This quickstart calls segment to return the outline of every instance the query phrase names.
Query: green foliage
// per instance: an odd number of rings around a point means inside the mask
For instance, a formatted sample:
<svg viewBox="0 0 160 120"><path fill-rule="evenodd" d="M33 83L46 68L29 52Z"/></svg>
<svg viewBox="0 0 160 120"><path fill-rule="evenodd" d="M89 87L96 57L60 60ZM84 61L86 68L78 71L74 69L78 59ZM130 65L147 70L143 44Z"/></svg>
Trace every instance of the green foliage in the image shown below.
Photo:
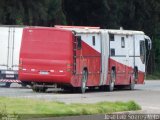
<svg viewBox="0 0 160 120"><path fill-rule="evenodd" d="M60 102L49 101L39 100L30 99L16 98L8 98L0 97L0 114L7 115L9 115L14 114L15 116L18 115L23 115L18 117L39 117L56 116L60 116L79 115L100 114L104 114L109 113L124 111L136 110L140 110L141 108L139 105L132 101L126 102L103 102L92 104L79 104L81 103L73 104L67 104ZM29 115L31 116L26 116Z"/></svg>
<svg viewBox="0 0 160 120"><path fill-rule="evenodd" d="M139 30L144 31L146 34L150 36L153 42L153 49L152 49L148 65L148 70L147 68L148 73L153 73L156 69L157 71L156 64L160 62L160 56L159 58L160 52L160 46L159 42L160 40L158 36L160 36L160 1L158 0L99 0L74 0L74 2L71 0L63 0L63 7L67 19L67 23L71 25L80 25L99 26L105 28L111 29L116 28L116 29L121 27L121 25L124 29Z"/></svg>
<svg viewBox="0 0 160 120"><path fill-rule="evenodd" d="M159 80L160 78L160 71L159 73L160 69L159 71L155 71L153 74L148 74L146 77L147 80ZM159 65L160 65L160 64L159 63Z"/></svg>
<svg viewBox="0 0 160 120"><path fill-rule="evenodd" d="M55 24L66 24L65 16L63 13L61 5L61 0L1 0L0 9L0 24L17 25L27 25L52 26Z"/></svg>

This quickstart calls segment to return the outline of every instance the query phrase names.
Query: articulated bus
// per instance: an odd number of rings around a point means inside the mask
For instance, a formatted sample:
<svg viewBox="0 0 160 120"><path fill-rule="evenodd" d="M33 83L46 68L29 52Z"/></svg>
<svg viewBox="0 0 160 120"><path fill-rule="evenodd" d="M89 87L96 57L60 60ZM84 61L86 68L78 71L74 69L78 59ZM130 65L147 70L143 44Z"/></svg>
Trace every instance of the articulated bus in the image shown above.
<svg viewBox="0 0 160 120"><path fill-rule="evenodd" d="M50 85L55 85L64 89L70 88L79 89L83 94L86 90L86 88L90 88L97 87L105 89L106 87L109 91L113 91L116 86L127 86L130 90L134 89L135 84L143 84L145 76L146 57L146 51L151 49L151 39L147 36L141 31L121 30L105 29L101 29L98 27L92 27L60 26L56 26L52 28L46 27L28 27L23 30L22 42L21 44L19 64L19 79L24 83L32 85L32 89L35 91L45 91Z"/></svg>

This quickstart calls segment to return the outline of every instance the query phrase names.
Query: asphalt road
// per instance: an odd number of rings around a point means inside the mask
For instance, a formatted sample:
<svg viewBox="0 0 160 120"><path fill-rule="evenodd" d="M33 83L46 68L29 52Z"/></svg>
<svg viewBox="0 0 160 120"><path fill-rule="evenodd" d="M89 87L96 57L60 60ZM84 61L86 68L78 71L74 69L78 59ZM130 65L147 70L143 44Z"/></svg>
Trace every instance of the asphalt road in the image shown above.
<svg viewBox="0 0 160 120"><path fill-rule="evenodd" d="M51 100L57 101L61 101L67 103L93 103L103 101L128 101L133 100L137 102L138 104L142 106L142 110L146 112L147 113L159 113L160 115L160 80L147 80L144 85L136 85L135 90L132 91L128 90L117 90L113 92L107 92L89 91L84 94L73 93L63 92L55 92L54 90L50 89L49 89L47 93L36 93L31 90L32 89L24 88L20 88L20 85L14 84L11 85L11 88L0 88L0 96L14 97L31 98L45 100L53 101Z"/></svg>

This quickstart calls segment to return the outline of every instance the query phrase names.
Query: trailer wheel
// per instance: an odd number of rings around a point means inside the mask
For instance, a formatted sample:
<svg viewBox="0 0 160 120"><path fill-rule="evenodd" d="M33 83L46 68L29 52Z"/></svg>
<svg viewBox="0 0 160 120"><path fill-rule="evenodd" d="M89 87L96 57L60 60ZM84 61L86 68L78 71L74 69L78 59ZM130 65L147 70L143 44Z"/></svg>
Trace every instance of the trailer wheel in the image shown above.
<svg viewBox="0 0 160 120"><path fill-rule="evenodd" d="M26 86L27 88L27 84L22 82L21 85L21 86L25 88Z"/></svg>
<svg viewBox="0 0 160 120"><path fill-rule="evenodd" d="M82 75L81 88L81 93L85 93L86 89L86 85L87 79L88 74L86 70L83 70Z"/></svg>
<svg viewBox="0 0 160 120"><path fill-rule="evenodd" d="M111 73L111 77L109 82L108 91L113 91L114 89L115 82L116 76L115 70L112 70Z"/></svg>
<svg viewBox="0 0 160 120"><path fill-rule="evenodd" d="M5 87L9 88L11 84L10 82L6 82L6 83Z"/></svg>

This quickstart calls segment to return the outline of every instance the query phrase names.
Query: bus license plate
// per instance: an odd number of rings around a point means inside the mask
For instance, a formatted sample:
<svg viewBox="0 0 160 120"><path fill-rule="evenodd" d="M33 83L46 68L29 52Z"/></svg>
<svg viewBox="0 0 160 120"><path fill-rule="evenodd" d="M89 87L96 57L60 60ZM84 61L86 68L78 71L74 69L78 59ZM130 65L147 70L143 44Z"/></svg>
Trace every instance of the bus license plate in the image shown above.
<svg viewBox="0 0 160 120"><path fill-rule="evenodd" d="M40 71L40 73L38 74L44 75L48 75L50 73L46 71Z"/></svg>
<svg viewBox="0 0 160 120"><path fill-rule="evenodd" d="M6 78L14 78L14 75L6 75Z"/></svg>

